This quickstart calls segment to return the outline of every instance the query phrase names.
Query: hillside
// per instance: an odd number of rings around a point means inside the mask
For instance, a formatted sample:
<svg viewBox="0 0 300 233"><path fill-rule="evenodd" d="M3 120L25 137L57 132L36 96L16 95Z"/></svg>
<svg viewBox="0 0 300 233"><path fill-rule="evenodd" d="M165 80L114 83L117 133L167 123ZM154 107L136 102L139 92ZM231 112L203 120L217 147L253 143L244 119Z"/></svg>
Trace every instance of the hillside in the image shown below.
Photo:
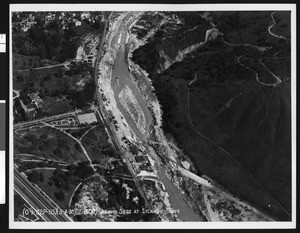
<svg viewBox="0 0 300 233"><path fill-rule="evenodd" d="M146 44L135 51L132 59L142 68L146 70L153 82L154 89L163 109L163 126L165 131L172 134L181 147L194 161L199 173L207 175L227 188L236 195L250 202L275 216L280 220L290 220L291 202L291 113L290 106L291 102L290 65L290 40L276 38L268 32L268 28L272 23L271 12L215 12L211 15L216 26L223 34L187 54L182 61L176 62L176 55L192 44L204 41L205 34L212 26L197 13L189 17L189 24L184 19L185 14L180 12L173 17L177 19L182 23L166 25L148 40ZM285 25L288 20L289 14L279 13L273 29L279 32L284 32L285 37L289 38L289 29L285 30L281 25ZM169 57L171 66L165 66L165 60L161 57ZM282 27L276 29L277 23Z"/></svg>

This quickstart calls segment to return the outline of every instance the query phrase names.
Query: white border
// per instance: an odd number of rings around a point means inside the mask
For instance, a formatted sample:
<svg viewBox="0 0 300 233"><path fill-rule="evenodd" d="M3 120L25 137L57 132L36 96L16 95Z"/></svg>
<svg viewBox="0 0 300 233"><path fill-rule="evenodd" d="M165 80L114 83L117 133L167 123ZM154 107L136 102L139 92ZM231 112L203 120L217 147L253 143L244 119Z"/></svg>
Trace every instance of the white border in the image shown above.
<svg viewBox="0 0 300 233"><path fill-rule="evenodd" d="M75 222L69 223L57 222L45 223L37 222L33 223L21 222L14 222L13 213L14 206L13 199L13 122L9 121L10 127L10 133L9 137L10 141L10 164L9 195L10 199L9 206L9 227L15 229L30 229L34 228L39 229L114 229L259 229L273 229L296 228L296 4L10 4L9 20L10 28L12 24L11 19L11 11L92 11L121 11L229 11L242 10L246 11L287 10L291 10L291 57L292 63L291 82L292 110L291 108L292 120L292 211L292 222L241 222L190 222L186 223L182 222L155 222L155 224L151 222L132 222L134 223L122 222L107 223L101 222ZM12 93L12 78L9 79L10 86L9 95L10 95L9 112L10 119L13 119L12 108L13 110ZM12 77L12 40L9 41L10 59L10 77ZM9 33L11 39L12 34L11 29Z"/></svg>
<svg viewBox="0 0 300 233"><path fill-rule="evenodd" d="M0 153L0 204L5 204L6 200L6 181L5 177L6 173L6 168L5 163L6 159L5 155L5 151L1 150ZM4 104L7 102L4 100L0 100L0 104ZM4 137L6 137L6 132L4 132ZM5 118L6 116L6 109L5 111ZM6 148L6 145L5 146Z"/></svg>
<svg viewBox="0 0 300 233"><path fill-rule="evenodd" d="M0 154L0 204L5 204L6 200L6 179L5 173L6 175L6 169L5 162L6 160L5 155L5 151L2 151L1 149Z"/></svg>

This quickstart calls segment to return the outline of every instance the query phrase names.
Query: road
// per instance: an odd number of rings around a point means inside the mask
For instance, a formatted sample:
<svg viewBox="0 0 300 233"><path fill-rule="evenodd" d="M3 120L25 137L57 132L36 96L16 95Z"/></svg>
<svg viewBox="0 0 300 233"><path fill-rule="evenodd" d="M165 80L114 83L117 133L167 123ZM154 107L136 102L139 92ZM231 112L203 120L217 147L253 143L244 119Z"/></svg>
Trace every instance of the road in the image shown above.
<svg viewBox="0 0 300 233"><path fill-rule="evenodd" d="M242 66L251 71L255 73L256 79L256 81L262 85L269 87L279 87L282 82L280 78L273 74L266 66L262 61L260 58L259 61L268 71L276 80L276 82L270 84L262 82L261 80L260 82L259 75L256 71L249 67L244 64L240 61L243 56L244 58L244 55L237 57L237 62Z"/></svg>
<svg viewBox="0 0 300 233"><path fill-rule="evenodd" d="M273 12L272 11L271 16L273 23L268 27L268 31L270 35L279 39L283 39L289 41L290 41L290 39L285 37L284 36L273 33L271 30L276 24L276 19L275 21L274 14L277 12Z"/></svg>
<svg viewBox="0 0 300 233"><path fill-rule="evenodd" d="M41 190L40 190L35 187L29 182L25 176L23 176L15 167L14 172L14 188L30 205L30 206L36 210L42 210L43 212L40 216L42 217L41 218L48 222L68 222L73 221L56 205L52 205L53 201L49 198L41 194ZM56 213L56 211L60 212L61 213Z"/></svg>
<svg viewBox="0 0 300 233"><path fill-rule="evenodd" d="M47 69L51 68L64 66L66 67L70 65L71 61L66 61L66 62L58 64L41 67L38 67L29 69L19 70L15 70L18 72L25 72L39 70L43 69Z"/></svg>

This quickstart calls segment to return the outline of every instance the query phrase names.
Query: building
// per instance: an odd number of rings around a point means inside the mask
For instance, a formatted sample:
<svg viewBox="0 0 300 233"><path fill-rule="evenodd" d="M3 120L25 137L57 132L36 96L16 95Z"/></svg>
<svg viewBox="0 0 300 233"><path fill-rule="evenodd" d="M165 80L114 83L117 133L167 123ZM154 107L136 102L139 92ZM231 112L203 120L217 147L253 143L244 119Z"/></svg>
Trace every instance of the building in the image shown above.
<svg viewBox="0 0 300 233"><path fill-rule="evenodd" d="M83 12L81 15L81 20L88 19L90 19L91 15L89 12Z"/></svg>
<svg viewBox="0 0 300 233"><path fill-rule="evenodd" d="M36 106L33 104L32 103L25 105L25 106L24 110L27 115L29 119L33 119L35 117L36 113Z"/></svg>
<svg viewBox="0 0 300 233"><path fill-rule="evenodd" d="M41 108L43 103L43 101L38 94L40 93L37 92L29 94L29 96L33 103L39 108Z"/></svg>

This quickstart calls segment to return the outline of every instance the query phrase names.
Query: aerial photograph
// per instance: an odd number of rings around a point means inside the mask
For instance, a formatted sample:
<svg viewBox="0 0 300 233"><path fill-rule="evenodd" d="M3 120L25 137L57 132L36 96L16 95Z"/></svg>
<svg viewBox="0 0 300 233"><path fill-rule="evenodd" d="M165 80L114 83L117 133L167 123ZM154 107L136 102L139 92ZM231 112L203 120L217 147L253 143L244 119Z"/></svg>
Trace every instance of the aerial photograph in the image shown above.
<svg viewBox="0 0 300 233"><path fill-rule="evenodd" d="M292 215L291 56L291 11L92 11L11 11L12 85L11 89L13 125L13 222L280 222L291 221Z"/></svg>

